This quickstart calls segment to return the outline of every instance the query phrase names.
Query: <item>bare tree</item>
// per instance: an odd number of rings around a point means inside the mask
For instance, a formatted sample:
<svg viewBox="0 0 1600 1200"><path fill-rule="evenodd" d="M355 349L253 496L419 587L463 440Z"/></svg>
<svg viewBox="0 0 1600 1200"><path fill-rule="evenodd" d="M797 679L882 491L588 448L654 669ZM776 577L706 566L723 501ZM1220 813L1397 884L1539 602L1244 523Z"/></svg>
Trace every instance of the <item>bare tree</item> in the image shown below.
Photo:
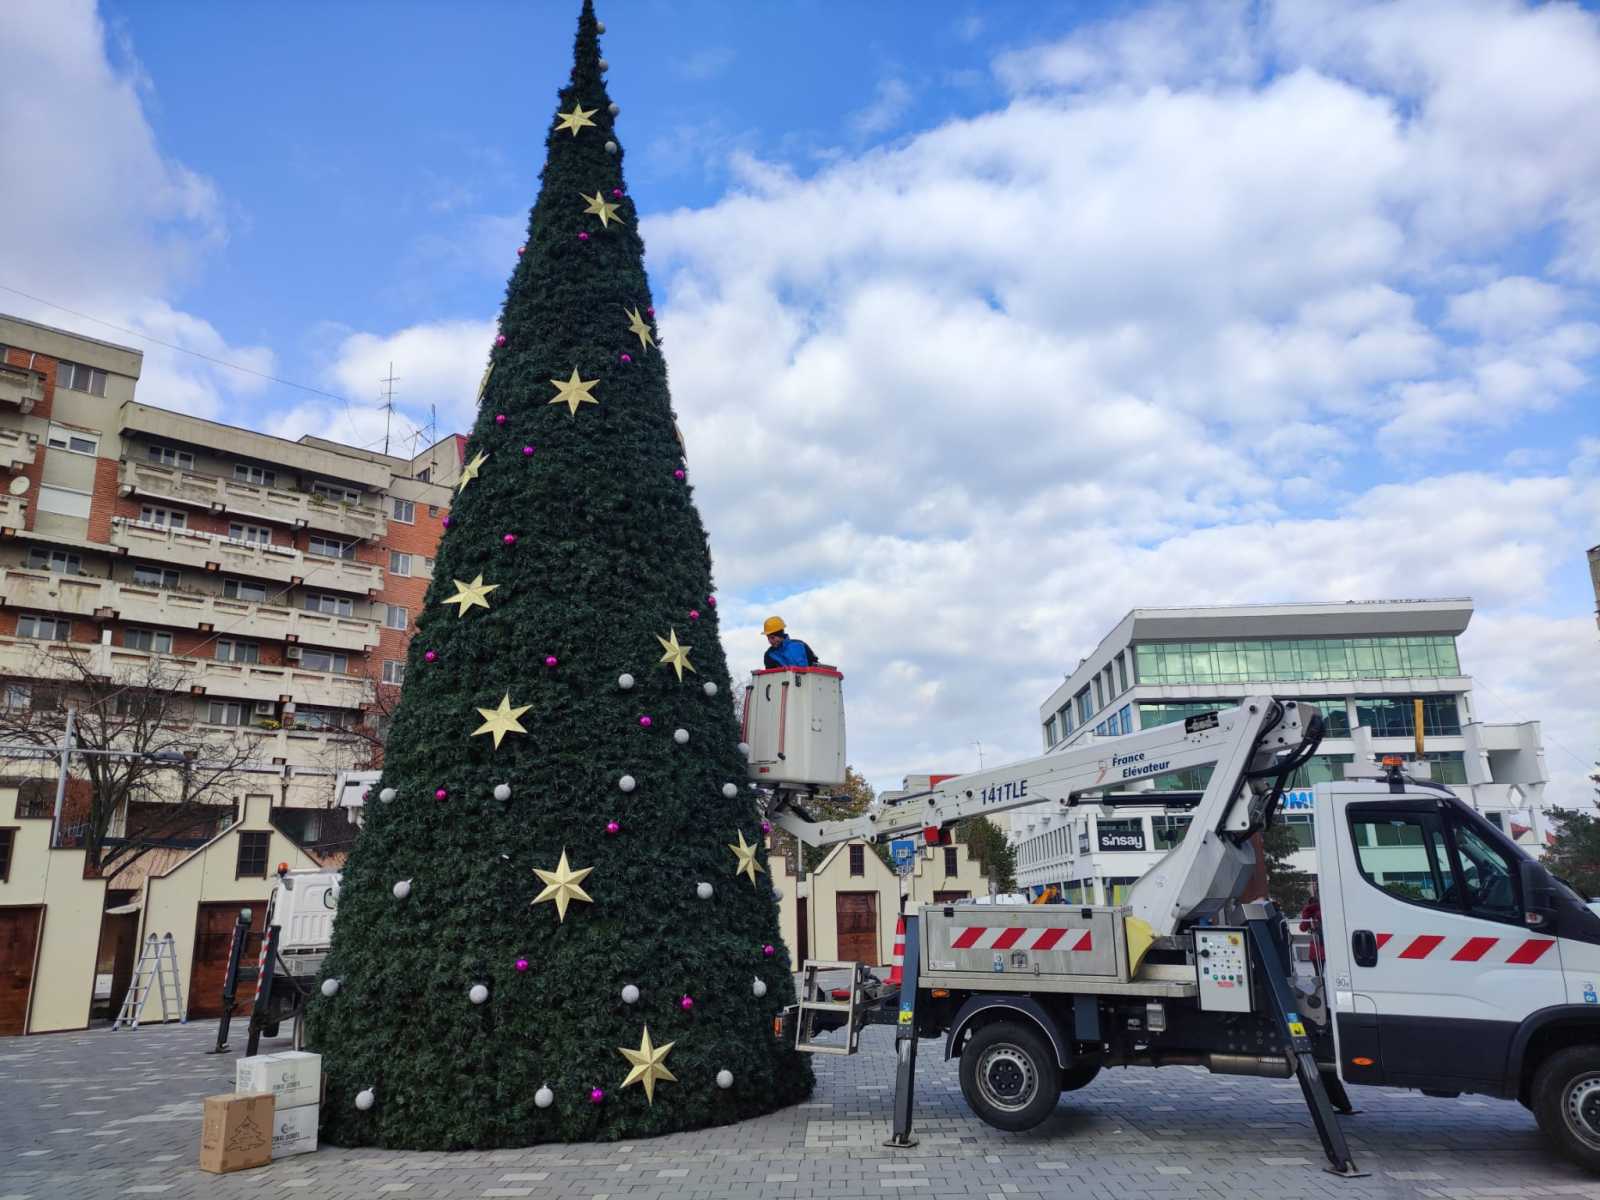
<svg viewBox="0 0 1600 1200"><path fill-rule="evenodd" d="M195 719L190 683L193 667L188 660L153 653L107 675L90 647L69 643L41 645L37 670L27 678L28 696L16 689L0 709L0 742L7 746L59 747L67 731L68 706L74 708L69 780L87 782L87 811L83 818L87 862L102 874L122 869L168 838L207 835L234 805L236 789L250 760L249 741L230 728L203 724ZM124 820L124 837L112 838L109 832L120 813Z"/></svg>

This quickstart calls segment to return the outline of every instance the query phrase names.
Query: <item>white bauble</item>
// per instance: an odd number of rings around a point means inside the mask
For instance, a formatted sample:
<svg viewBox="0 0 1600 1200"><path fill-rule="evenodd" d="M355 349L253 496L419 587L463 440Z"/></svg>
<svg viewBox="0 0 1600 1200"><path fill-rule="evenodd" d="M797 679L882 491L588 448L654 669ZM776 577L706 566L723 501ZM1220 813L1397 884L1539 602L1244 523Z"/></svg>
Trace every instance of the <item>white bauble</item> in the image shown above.
<svg viewBox="0 0 1600 1200"><path fill-rule="evenodd" d="M748 758L752 749L749 744L744 742L738 744L737 750L743 755Z"/></svg>
<svg viewBox="0 0 1600 1200"><path fill-rule="evenodd" d="M358 1092L355 1101L355 1105L358 1110L365 1111L370 1110L375 1104L375 1091L371 1087Z"/></svg>
<svg viewBox="0 0 1600 1200"><path fill-rule="evenodd" d="M493 792L493 796L498 801L506 801L510 799L511 795L511 789L508 784L502 783L495 786Z"/></svg>
<svg viewBox="0 0 1600 1200"><path fill-rule="evenodd" d="M603 35L606 31L606 24L602 21L596 21L596 32Z"/></svg>
<svg viewBox="0 0 1600 1200"><path fill-rule="evenodd" d="M385 803L391 803L396 797L396 790L392 787L385 787L379 791L379 800Z"/></svg>
<svg viewBox="0 0 1600 1200"><path fill-rule="evenodd" d="M629 690L633 688L635 681L633 676L628 673L623 673L618 678L617 682L620 689L625 690Z"/></svg>
<svg viewBox="0 0 1600 1200"><path fill-rule="evenodd" d="M783 897L783 893L781 889L774 887L772 890L774 900L781 900Z"/></svg>
<svg viewBox="0 0 1600 1200"><path fill-rule="evenodd" d="M752 985L752 992L755 997L764 997L767 993L767 985L761 978L754 978Z"/></svg>
<svg viewBox="0 0 1600 1200"><path fill-rule="evenodd" d="M603 58L598 60L598 66L601 72L605 72L609 70L609 64L607 60Z"/></svg>
<svg viewBox="0 0 1600 1200"><path fill-rule="evenodd" d="M320 988L321 994L325 997L332 997L337 994L340 988L340 981L336 978L328 978L323 981Z"/></svg>
<svg viewBox="0 0 1600 1200"><path fill-rule="evenodd" d="M413 882L409 879L399 881L393 885L392 892L396 899L405 899L411 894L412 883Z"/></svg>
<svg viewBox="0 0 1600 1200"><path fill-rule="evenodd" d="M612 102L609 106L608 112L614 117L620 114L620 106L616 103Z"/></svg>
<svg viewBox="0 0 1600 1200"><path fill-rule="evenodd" d="M732 1072L726 1069L721 1069L716 1076L716 1082L718 1087L725 1090L731 1088L733 1081L733 1077Z"/></svg>
<svg viewBox="0 0 1600 1200"><path fill-rule="evenodd" d="M605 149L607 153L614 155L618 153L618 145L616 142L608 140L605 144Z"/></svg>
<svg viewBox="0 0 1600 1200"><path fill-rule="evenodd" d="M718 692L718 685L712 681L708 681L703 684L703 693L708 696L715 696Z"/></svg>
<svg viewBox="0 0 1600 1200"><path fill-rule="evenodd" d="M714 893L713 885L708 882L702 881L697 884L697 896L702 900L710 900Z"/></svg>
<svg viewBox="0 0 1600 1200"><path fill-rule="evenodd" d="M621 791L625 793L630 793L634 791L637 785L635 779L630 775L624 775L618 780L618 785Z"/></svg>
<svg viewBox="0 0 1600 1200"><path fill-rule="evenodd" d="M489 989L484 985L479 983L471 986L468 993L470 1001L475 1005L481 1005L487 1001L489 994Z"/></svg>
<svg viewBox="0 0 1600 1200"><path fill-rule="evenodd" d="M674 731L673 737L675 742L680 745L688 744L690 736L687 730L680 728Z"/></svg>
<svg viewBox="0 0 1600 1200"><path fill-rule="evenodd" d="M534 1101L537 1107L542 1109L550 1107L553 1103L554 1099L554 1095L551 1089L546 1085L542 1085L535 1093Z"/></svg>
<svg viewBox="0 0 1600 1200"><path fill-rule="evenodd" d="M733 782L726 782L722 788L722 794L727 798L732 799L737 797L738 793L738 788Z"/></svg>
<svg viewBox="0 0 1600 1200"><path fill-rule="evenodd" d="M624 1002L631 1005L637 1002L640 997L640 989L635 985L630 983L623 986L621 993L621 997Z"/></svg>

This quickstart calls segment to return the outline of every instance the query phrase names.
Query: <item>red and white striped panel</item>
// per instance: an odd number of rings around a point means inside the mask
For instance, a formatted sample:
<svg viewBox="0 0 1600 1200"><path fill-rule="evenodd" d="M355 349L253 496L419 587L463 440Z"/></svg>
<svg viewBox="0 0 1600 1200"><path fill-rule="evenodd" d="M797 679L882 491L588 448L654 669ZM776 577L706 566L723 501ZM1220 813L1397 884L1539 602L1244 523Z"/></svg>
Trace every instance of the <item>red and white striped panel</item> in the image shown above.
<svg viewBox="0 0 1600 1200"><path fill-rule="evenodd" d="M1016 949L1039 951L1055 950L1077 952L1092 951L1092 936L1089 930L1055 927L953 926L951 930L951 949L1003 950Z"/></svg>
<svg viewBox="0 0 1600 1200"><path fill-rule="evenodd" d="M1429 934L1401 935L1396 956L1400 960L1421 960L1467 962L1486 961L1511 965L1531 965L1537 963L1554 944L1554 939L1533 937L1528 938L1477 936L1461 939ZM1396 937L1390 933L1377 933L1376 939L1379 952Z"/></svg>

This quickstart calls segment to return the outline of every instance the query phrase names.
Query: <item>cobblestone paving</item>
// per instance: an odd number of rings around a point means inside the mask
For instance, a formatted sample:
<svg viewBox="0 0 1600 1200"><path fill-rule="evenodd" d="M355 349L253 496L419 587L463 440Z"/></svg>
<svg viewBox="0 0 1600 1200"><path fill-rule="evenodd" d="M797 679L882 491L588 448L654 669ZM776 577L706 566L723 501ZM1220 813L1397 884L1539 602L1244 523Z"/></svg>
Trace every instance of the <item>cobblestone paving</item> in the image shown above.
<svg viewBox="0 0 1600 1200"><path fill-rule="evenodd" d="M1369 1178L1344 1181L1323 1172L1320 1148L1293 1082L1220 1077L1185 1068L1105 1072L1085 1091L1069 1095L1049 1122L1027 1134L1004 1134L978 1122L964 1107L953 1065L941 1062L938 1043L922 1043L916 1118L920 1143L911 1150L884 1149L893 1095L893 1033L888 1028L868 1028L856 1057L818 1056L818 1091L809 1103L739 1125L639 1142L452 1154L324 1149L224 1177L196 1169L202 1096L231 1090L234 1055L205 1055L216 1033L210 1023L0 1040L0 1200L51 1197L292 1197L304 1200L368 1198L517 1197L595 1200L879 1200L907 1195L995 1200L1175 1200L1186 1197L1260 1198L1540 1197L1600 1199L1600 1180L1554 1159L1540 1140L1530 1114L1514 1103L1476 1099L1434 1100L1412 1093L1357 1089L1361 1113L1344 1121L1353 1151ZM281 1039L263 1043L263 1052L290 1048Z"/></svg>

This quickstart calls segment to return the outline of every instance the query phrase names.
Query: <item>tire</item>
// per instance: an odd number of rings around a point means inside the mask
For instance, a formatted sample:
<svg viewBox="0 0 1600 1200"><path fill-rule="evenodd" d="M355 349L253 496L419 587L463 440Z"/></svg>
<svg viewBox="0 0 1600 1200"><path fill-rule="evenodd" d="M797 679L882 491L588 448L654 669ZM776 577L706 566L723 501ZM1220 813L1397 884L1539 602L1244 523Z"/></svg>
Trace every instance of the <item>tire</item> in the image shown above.
<svg viewBox="0 0 1600 1200"><path fill-rule="evenodd" d="M1064 1093L1079 1090L1089 1085L1097 1076L1101 1069L1101 1065L1098 1061L1077 1062L1060 1073L1060 1091Z"/></svg>
<svg viewBox="0 0 1600 1200"><path fill-rule="evenodd" d="M962 1092L974 1114L991 1126L1014 1133L1038 1126L1055 1110L1061 1090L1059 1072L1051 1047L1033 1026L1008 1021L986 1025L975 1033L960 1053L960 1077Z"/></svg>
<svg viewBox="0 0 1600 1200"><path fill-rule="evenodd" d="M1580 1045L1560 1050L1547 1059L1535 1073L1531 1090L1531 1106L1541 1131L1566 1158L1591 1171L1600 1171L1600 1046Z"/></svg>

